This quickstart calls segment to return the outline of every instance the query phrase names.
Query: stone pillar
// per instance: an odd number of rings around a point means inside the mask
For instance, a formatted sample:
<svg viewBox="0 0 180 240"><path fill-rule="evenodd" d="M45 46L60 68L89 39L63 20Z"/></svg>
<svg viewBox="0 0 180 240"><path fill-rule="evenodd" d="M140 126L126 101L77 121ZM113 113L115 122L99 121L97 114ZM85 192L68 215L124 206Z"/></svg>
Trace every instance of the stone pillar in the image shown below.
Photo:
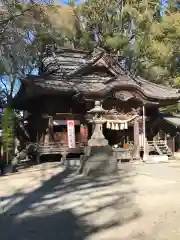
<svg viewBox="0 0 180 240"><path fill-rule="evenodd" d="M140 150L139 135L139 120L137 116L134 120L134 148L133 155L133 159L140 159Z"/></svg>

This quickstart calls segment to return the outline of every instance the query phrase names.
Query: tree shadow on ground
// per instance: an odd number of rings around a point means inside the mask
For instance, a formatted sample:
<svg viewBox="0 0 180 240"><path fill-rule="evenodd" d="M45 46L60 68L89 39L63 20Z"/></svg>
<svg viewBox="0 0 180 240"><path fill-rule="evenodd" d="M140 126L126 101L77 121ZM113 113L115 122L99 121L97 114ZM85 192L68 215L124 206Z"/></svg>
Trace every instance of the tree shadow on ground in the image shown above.
<svg viewBox="0 0 180 240"><path fill-rule="evenodd" d="M103 237L106 232L116 227L120 227L140 217L140 211L135 203L134 197L137 193L132 184L133 180L133 175L131 170L121 170L118 176L95 178L87 178L76 175L76 173L66 169L43 183L42 186L27 194L22 192L16 193L10 197L11 202L15 200L19 195L21 199L12 206L5 206L0 218L0 223L1 229L0 234L2 240L7 240L11 239L20 240L37 240L41 239L45 240L54 239L70 240L95 239L96 235ZM116 238L105 238L108 239L120 239L120 237Z"/></svg>

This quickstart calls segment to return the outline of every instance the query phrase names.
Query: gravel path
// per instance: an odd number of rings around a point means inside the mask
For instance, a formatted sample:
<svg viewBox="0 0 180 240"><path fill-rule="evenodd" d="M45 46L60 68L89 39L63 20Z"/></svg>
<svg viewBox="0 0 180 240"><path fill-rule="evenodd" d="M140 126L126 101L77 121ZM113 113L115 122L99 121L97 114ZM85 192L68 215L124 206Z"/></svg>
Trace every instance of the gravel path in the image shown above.
<svg viewBox="0 0 180 240"><path fill-rule="evenodd" d="M89 179L78 176L75 173L65 170L56 163L44 163L44 164L27 169L13 175L0 178L0 238L2 240L65 240L132 240L176 240L180 239L180 206L179 202L180 196L180 163L166 164L157 164L137 165L123 164L118 177L108 177L93 179Z"/></svg>

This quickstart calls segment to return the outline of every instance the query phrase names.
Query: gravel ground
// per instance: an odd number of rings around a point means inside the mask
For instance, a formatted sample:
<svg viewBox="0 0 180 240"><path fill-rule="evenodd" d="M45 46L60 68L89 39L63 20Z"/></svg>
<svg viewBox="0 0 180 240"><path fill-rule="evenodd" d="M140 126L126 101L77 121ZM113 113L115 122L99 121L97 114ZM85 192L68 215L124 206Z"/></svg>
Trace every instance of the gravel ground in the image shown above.
<svg viewBox="0 0 180 240"><path fill-rule="evenodd" d="M66 240L131 240L180 240L180 206L179 202L180 196L180 163L175 162L167 164L142 164L138 165L123 164L118 177L107 177L94 179L84 178L60 167L58 163L46 163L23 170L18 173L0 178L0 239L3 240Z"/></svg>

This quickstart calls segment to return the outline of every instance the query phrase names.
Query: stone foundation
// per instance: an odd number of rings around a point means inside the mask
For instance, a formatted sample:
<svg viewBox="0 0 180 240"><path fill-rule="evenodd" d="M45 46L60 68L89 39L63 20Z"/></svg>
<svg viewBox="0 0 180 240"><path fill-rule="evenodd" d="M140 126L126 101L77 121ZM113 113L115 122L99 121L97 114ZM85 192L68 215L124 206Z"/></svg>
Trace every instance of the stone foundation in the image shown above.
<svg viewBox="0 0 180 240"><path fill-rule="evenodd" d="M118 173L117 159L113 156L113 151L111 147L107 145L108 146L97 146L99 147L94 146L88 147L88 148L84 156L83 157L80 173L82 173L86 176L92 176L97 177L105 175L113 175Z"/></svg>

